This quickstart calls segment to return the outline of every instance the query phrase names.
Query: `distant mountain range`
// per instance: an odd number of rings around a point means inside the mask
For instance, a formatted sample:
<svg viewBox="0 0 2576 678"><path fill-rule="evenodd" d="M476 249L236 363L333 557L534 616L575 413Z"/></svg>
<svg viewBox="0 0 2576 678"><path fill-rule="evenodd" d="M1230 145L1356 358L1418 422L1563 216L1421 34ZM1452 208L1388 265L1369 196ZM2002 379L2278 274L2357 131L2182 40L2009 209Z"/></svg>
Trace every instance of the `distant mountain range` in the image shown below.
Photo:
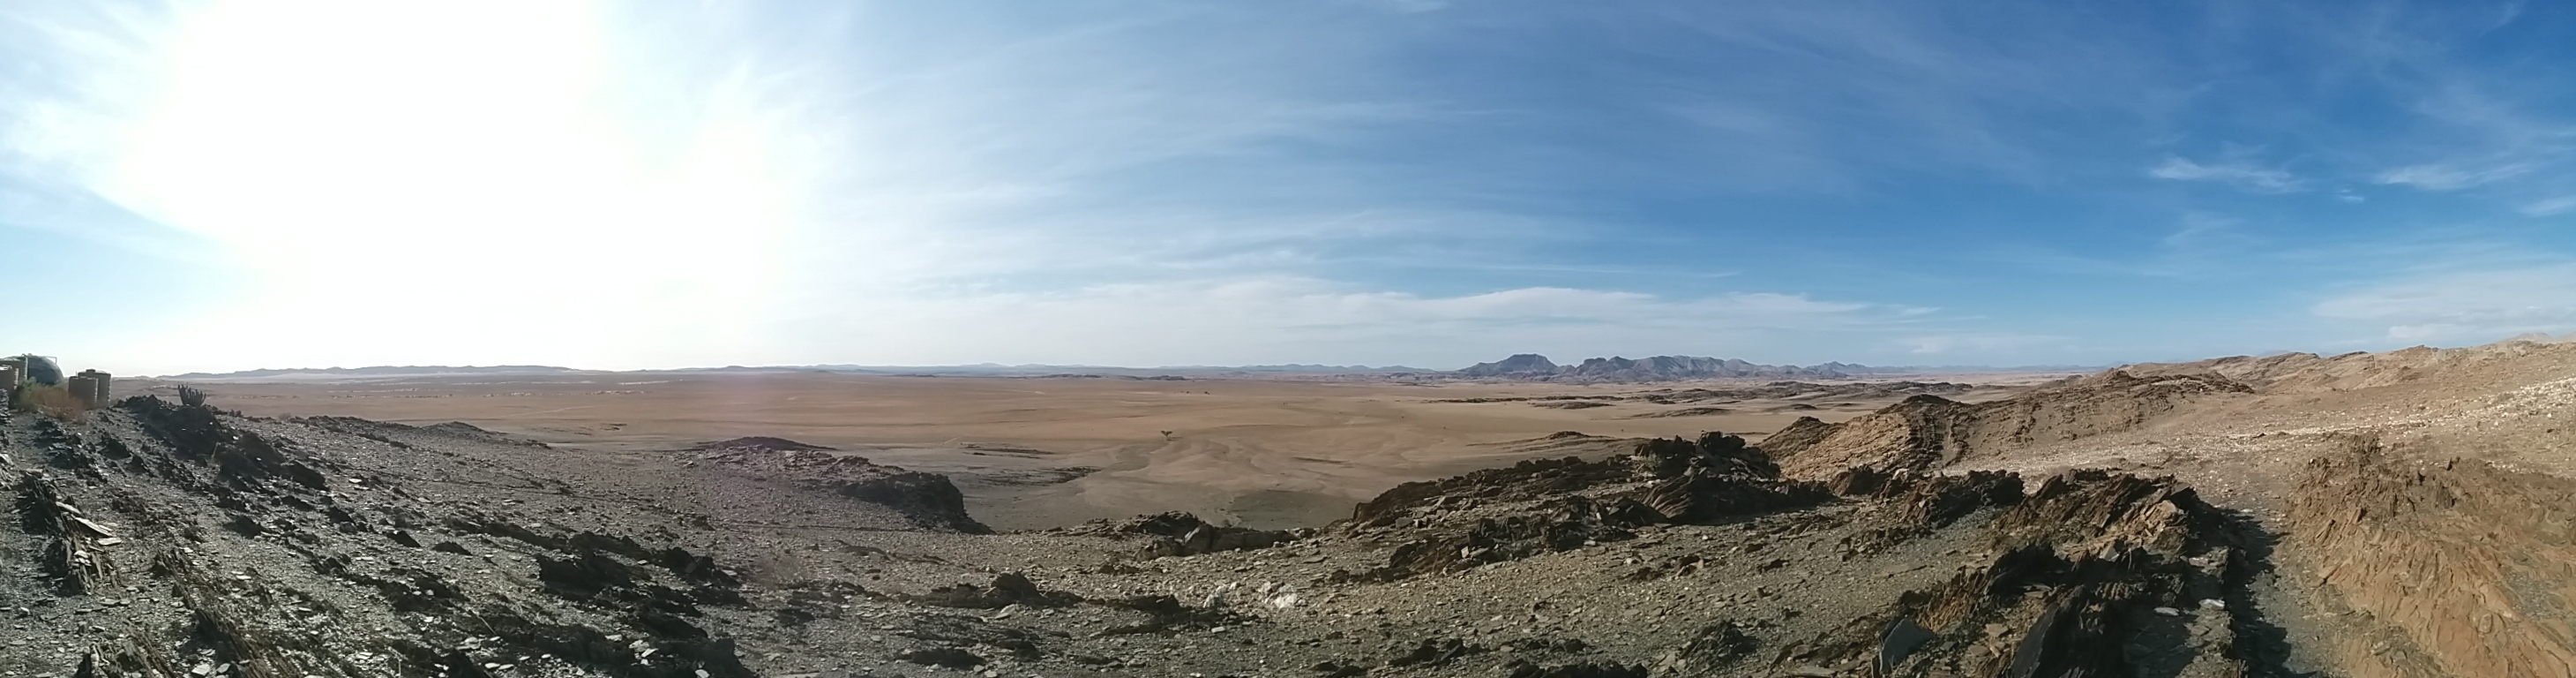
<svg viewBox="0 0 2576 678"><path fill-rule="evenodd" d="M471 366L394 366L264 369L219 373L197 372L160 377L175 380L226 381L259 380L287 381L439 376L506 376L640 373L741 373L822 372L916 376L1044 377L1057 376L1150 377L1216 377L1265 374L1286 378L1318 378L1341 375L1410 380L1469 379L1515 379L1541 381L1638 382L1717 378L1830 379L1936 372L1990 372L2089 371L2100 368L2080 366L1984 367L1881 367L1835 362L1808 366L1759 364L1737 359L1679 356L1589 358L1577 364L1560 365L1540 354L1522 354L1453 371L1397 366L1298 364L1227 366L1171 366L1146 368L1036 364L1006 365L991 363L943 366L899 366L836 364L768 366L734 366L617 371L534 365Z"/></svg>
<svg viewBox="0 0 2576 678"><path fill-rule="evenodd" d="M1758 364L1742 360L1689 356L1655 356L1639 359L1616 357L1587 359L1579 364L1561 366L1539 354L1518 354L1500 361L1482 363L1457 371L1458 376L1477 378L1508 378L1553 381L1601 381L1624 382L1719 378L1835 379L1877 375L1921 372L1921 368L1884 368L1837 362L1808 366Z"/></svg>
<svg viewBox="0 0 2576 678"><path fill-rule="evenodd" d="M1197 365L1148 367L1144 368L1086 365L1033 364L1009 365L982 363L969 365L927 366L896 366L840 364L797 366L790 368L770 368L901 374L1046 374L1076 372L1111 373L1299 372L1344 373L1432 373L1438 370L1400 366L1373 367L1364 365L1349 365L1295 364L1228 366Z"/></svg>
<svg viewBox="0 0 2576 678"><path fill-rule="evenodd" d="M259 369L219 373L196 372L160 377L165 379L211 381L238 380L310 380L475 375L606 374L624 372L694 373L731 373L824 372L920 376L1038 376L1083 375L1120 376L1222 375L1232 373L1395 374L1441 374L1438 370L1398 366L1374 367L1362 365L1341 366L1313 364L1226 366L1179 366L1144 368L1035 364L1007 365L985 363L970 365L936 366L894 366L835 364L770 366L732 366L621 371L580 369L554 366L392 366Z"/></svg>
<svg viewBox="0 0 2576 678"><path fill-rule="evenodd" d="M166 379L189 380L279 378L329 378L393 376L466 375L486 374L491 375L508 375L576 373L585 371L566 367L521 365L497 366L375 366L352 368L306 368L260 369L222 373L195 372L161 377Z"/></svg>

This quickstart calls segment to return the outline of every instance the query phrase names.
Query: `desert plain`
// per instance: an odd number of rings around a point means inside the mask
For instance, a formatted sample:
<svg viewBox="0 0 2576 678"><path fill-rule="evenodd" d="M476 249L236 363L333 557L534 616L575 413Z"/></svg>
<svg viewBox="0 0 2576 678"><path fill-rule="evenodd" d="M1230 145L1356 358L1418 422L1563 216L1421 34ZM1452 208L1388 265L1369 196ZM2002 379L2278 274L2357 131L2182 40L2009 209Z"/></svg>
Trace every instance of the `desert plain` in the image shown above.
<svg viewBox="0 0 2576 678"><path fill-rule="evenodd" d="M633 454L653 462L692 445L749 436L779 437L830 448L886 464L949 476L959 484L975 517L998 529L1044 528L1165 511L1188 511L1215 522L1271 529L1318 525L1347 516L1352 506L1399 483L1432 479L1533 458L1613 452L1580 444L1543 444L1544 437L1568 430L1606 438L1689 437L1716 430L1756 439L1806 416L1837 423L1923 392L1969 402L1993 399L2064 373L1926 374L1887 379L1799 382L1720 380L1644 384L1360 379L890 376L809 371L744 373L702 372L439 376L196 382L214 406L256 416L342 416L418 425L455 421L569 448ZM178 382L137 381L127 392L170 394Z"/></svg>
<svg viewBox="0 0 2576 678"><path fill-rule="evenodd" d="M2225 358L2061 374L1607 383L1354 375L1272 378L928 377L776 371L125 380L108 407L0 415L0 470L14 477L14 524L0 539L0 675L406 678L854 678L860 676L1501 676L1507 678L2282 677L2433 678L2576 675L2576 432L2576 342L2511 341L2477 347Z"/></svg>

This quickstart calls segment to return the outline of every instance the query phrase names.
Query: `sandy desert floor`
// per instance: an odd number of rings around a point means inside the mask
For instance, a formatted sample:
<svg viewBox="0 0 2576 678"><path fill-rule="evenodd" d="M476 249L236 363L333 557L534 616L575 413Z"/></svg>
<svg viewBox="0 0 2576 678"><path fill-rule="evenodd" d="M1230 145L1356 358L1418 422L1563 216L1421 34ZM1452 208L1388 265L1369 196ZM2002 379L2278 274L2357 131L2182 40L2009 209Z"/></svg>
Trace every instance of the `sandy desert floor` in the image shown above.
<svg viewBox="0 0 2576 678"><path fill-rule="evenodd" d="M353 381L201 384L217 406L259 416L348 416L416 424L458 421L566 446L657 456L699 443L745 436L775 436L844 450L884 463L950 475L966 490L973 513L999 529L1039 528L1177 509L1258 528L1315 525L1346 515L1352 504L1395 485L1540 457L1598 451L1528 442L1565 430L1610 437L1693 436L1713 429L1757 438L1805 415L1836 422L1889 405L1903 395L1854 390L1848 381L1827 389L1735 399L1722 393L1759 382L1681 384L1399 383L1262 380L1157 381L1116 378L943 378L804 373L739 374L625 374L431 377ZM1943 394L1956 400L2005 397L2029 375L1978 375L1988 386ZM1722 392L1676 403L1637 399L1696 388ZM168 391L174 385L141 381L122 389L129 393Z"/></svg>

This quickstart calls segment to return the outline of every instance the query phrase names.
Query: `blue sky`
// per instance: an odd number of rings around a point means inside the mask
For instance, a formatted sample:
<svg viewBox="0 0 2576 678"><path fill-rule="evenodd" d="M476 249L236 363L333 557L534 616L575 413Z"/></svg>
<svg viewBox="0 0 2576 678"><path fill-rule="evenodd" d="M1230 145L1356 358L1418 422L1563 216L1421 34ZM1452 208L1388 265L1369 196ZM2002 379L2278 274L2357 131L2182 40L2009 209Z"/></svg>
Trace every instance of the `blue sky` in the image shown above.
<svg viewBox="0 0 2576 678"><path fill-rule="evenodd" d="M1168 2L64 3L0 1L0 232L25 301L0 320L0 346L128 373L330 365L542 363L607 368L796 363L1383 364L1452 367L1522 351L1557 356L1690 354L1797 363L2096 364L2294 350L2329 352L2475 343L2576 329L2575 11L2555 3L1557 2L1378 0L1254 3Z"/></svg>

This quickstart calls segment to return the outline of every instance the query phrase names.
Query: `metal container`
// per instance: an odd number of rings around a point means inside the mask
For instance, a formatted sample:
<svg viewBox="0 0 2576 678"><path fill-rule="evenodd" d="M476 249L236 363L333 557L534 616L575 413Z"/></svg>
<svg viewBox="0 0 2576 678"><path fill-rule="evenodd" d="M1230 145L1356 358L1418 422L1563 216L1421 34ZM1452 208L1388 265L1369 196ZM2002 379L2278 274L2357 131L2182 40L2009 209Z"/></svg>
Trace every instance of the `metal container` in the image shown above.
<svg viewBox="0 0 2576 678"><path fill-rule="evenodd" d="M92 407L104 407L113 400L111 389L112 380L110 374L97 370L91 369L82 371L79 376L91 378L94 398L91 402Z"/></svg>
<svg viewBox="0 0 2576 678"><path fill-rule="evenodd" d="M70 377L67 381L66 387L75 400L81 403L84 408L97 408L100 402L98 395L100 385L98 380L90 374L84 373Z"/></svg>

